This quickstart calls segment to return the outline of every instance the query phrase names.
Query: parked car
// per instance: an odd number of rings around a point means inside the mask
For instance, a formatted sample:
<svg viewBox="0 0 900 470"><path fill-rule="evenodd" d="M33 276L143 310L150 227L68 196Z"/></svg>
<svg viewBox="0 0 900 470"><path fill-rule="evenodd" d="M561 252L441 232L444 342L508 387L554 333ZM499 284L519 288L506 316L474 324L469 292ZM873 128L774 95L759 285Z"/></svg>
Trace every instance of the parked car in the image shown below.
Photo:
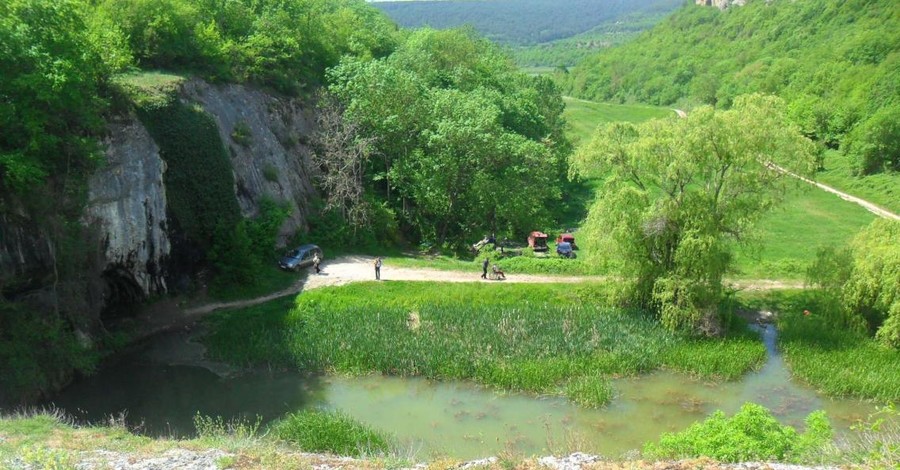
<svg viewBox="0 0 900 470"><path fill-rule="evenodd" d="M324 259L323 252L319 246L312 244L306 244L288 252L279 260L279 267L282 269L296 271L305 267L312 266L314 258L317 254L320 261Z"/></svg>
<svg viewBox="0 0 900 470"><path fill-rule="evenodd" d="M573 250L577 250L578 248L575 242L575 236L570 233L562 233L556 238L555 242L558 244L564 242L570 243Z"/></svg>
<svg viewBox="0 0 900 470"><path fill-rule="evenodd" d="M577 257L576 253L573 250L573 243L563 241L556 244L556 250L557 254L563 257L568 258L573 258L573 259Z"/></svg>

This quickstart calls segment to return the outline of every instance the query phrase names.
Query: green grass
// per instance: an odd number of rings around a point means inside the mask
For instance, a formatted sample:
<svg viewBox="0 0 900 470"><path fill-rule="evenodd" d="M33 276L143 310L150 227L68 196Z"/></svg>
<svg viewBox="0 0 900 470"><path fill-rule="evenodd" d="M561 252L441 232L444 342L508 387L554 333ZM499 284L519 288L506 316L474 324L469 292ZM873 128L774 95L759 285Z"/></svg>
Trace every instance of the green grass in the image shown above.
<svg viewBox="0 0 900 470"><path fill-rule="evenodd" d="M858 205L844 201L832 194L805 185L791 191L782 205L767 215L758 223L760 240L758 253L742 247L736 252L736 277L754 279L802 279L808 266L815 258L817 250L823 246L843 246L863 228L873 221L875 216Z"/></svg>
<svg viewBox="0 0 900 470"><path fill-rule="evenodd" d="M706 377L737 377L760 364L765 356L761 342L735 342L733 347L719 347L716 341L693 342L664 330L655 319L641 312L592 306L600 299L608 298L611 286L585 283L577 285L454 284L402 282L364 283L321 289L302 294L292 309L285 308L284 302L216 314L208 320L211 332L206 342L213 357L239 364L276 363L304 370L356 374L375 372L403 376L419 376L437 379L469 380L502 389L571 396L584 404L602 405L611 395L582 377L631 375L667 367ZM718 350L737 360L724 359L701 365L694 363L697 357L715 357ZM669 357L672 350L693 352Z"/></svg>
<svg viewBox="0 0 900 470"><path fill-rule="evenodd" d="M774 311L778 313L779 346L794 377L829 396L847 396L878 400L884 402L900 400L900 374L897 369L900 364L900 350L886 348L878 344L873 338L857 335L834 326L828 320L824 309L814 291L783 290L764 293L740 293L741 300L749 309ZM812 313L808 316L803 314L804 309Z"/></svg>
<svg viewBox="0 0 900 470"><path fill-rule="evenodd" d="M849 158L837 151L832 151L825 152L824 170L820 171L816 176L820 182L852 195L871 202L895 213L900 213L900 173L881 173L863 177L853 176L851 170L851 162Z"/></svg>
<svg viewBox="0 0 900 470"><path fill-rule="evenodd" d="M674 115L674 111L667 108L645 105L626 105L607 103L593 102L570 97L564 97L566 108L564 115L570 127L569 136L577 141L587 142L598 125L602 123L619 121L640 122L656 118L662 118Z"/></svg>
<svg viewBox="0 0 900 470"><path fill-rule="evenodd" d="M329 452L338 455L360 456L378 454L386 454L390 449L390 438L385 434L360 423L343 413L318 410L307 410L289 414L277 422L273 427L274 434L280 439L293 443L308 452Z"/></svg>
<svg viewBox="0 0 900 470"><path fill-rule="evenodd" d="M249 299L267 295L276 292L284 290L300 280L303 273L285 271L278 268L274 259L269 265L265 266L256 273L257 279L255 283L224 286L214 283L210 285L209 294L210 298L221 301L227 301Z"/></svg>

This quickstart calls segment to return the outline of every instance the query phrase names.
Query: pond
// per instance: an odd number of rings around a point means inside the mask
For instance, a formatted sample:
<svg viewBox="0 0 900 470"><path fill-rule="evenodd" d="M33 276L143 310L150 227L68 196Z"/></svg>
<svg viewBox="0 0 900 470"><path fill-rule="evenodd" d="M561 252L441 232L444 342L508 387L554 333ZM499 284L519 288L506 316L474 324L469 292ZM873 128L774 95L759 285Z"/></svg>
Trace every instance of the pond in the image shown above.
<svg viewBox="0 0 900 470"><path fill-rule="evenodd" d="M434 381L373 375L361 377L309 376L295 372L259 369L236 374L226 366L203 360L203 348L186 333L169 334L155 339L145 348L63 391L50 402L83 421L101 422L124 413L124 421L141 432L159 436L188 436L194 431L193 418L196 414L227 417L261 417L266 422L304 407L323 407L341 410L359 420L396 436L404 448L417 453L418 457L448 456L463 459L483 457L509 451L529 455L583 451L617 457L667 432L680 430L718 409L732 414L749 400L769 408L784 424L800 425L809 412L823 408L838 430L847 429L850 424L874 411L874 405L856 400L830 400L791 380L780 354L775 348L775 329L759 329L770 355L765 366L734 383L709 383L666 371L613 381L617 396L610 406L597 410L578 407L561 398L499 392L469 383Z"/></svg>

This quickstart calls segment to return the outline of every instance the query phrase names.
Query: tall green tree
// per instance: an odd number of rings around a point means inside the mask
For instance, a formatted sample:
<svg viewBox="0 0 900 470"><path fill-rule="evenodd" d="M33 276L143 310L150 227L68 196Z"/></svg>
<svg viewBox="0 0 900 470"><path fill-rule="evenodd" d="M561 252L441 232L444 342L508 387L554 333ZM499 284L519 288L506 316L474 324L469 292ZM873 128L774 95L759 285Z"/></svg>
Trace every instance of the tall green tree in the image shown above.
<svg viewBox="0 0 900 470"><path fill-rule="evenodd" d="M699 108L683 119L656 120L641 124L612 123L599 129L591 142L576 155L574 165L583 175L606 178L586 225L593 237L604 238L621 261L625 271L635 279L633 292L635 300L660 312L662 322L669 328L712 334L718 332L717 307L723 291L723 279L732 263L734 242L749 242L753 225L766 211L780 202L791 180L776 164L802 174L809 174L814 168L813 145L796 127L785 125L783 102L771 96L751 95L737 98L731 111L718 111L708 107Z"/></svg>
<svg viewBox="0 0 900 470"><path fill-rule="evenodd" d="M571 147L564 135L563 104L560 93L550 80L523 75L497 47L466 30L435 31L426 29L414 32L390 57L372 61L349 59L330 71L331 92L346 104L347 119L359 123L364 135L377 138L379 158L370 160L371 187L387 200L404 219L410 238L433 242L457 244L488 231L518 235L551 219L551 206L561 198L560 186L566 174L566 156Z"/></svg>

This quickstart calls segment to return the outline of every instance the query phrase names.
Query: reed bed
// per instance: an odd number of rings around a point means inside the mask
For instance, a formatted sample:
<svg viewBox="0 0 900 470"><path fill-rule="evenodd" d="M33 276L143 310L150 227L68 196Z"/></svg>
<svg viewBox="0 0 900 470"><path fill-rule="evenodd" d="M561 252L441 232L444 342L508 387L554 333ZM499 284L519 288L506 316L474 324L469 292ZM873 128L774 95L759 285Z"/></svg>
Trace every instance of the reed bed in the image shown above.
<svg viewBox="0 0 900 470"><path fill-rule="evenodd" d="M322 289L301 294L292 309L282 305L269 305L215 315L210 321L211 333L207 340L212 355L239 364L268 363L293 366L302 370L350 374L377 372L393 375L474 381L500 389L545 394L564 395L585 406L600 406L612 398L609 377L647 373L663 366L704 376L734 378L761 364L765 354L762 343L744 340L692 341L665 331L653 317L641 311L598 306L593 303L609 290L604 286L395 283L368 283ZM705 359L710 364L696 364Z"/></svg>
<svg viewBox="0 0 900 470"><path fill-rule="evenodd" d="M780 333L779 344L794 375L830 396L849 396L873 399L884 402L895 402L900 400L900 350L886 348L869 338L846 331L838 331L826 325L824 319L796 314L786 316L779 321Z"/></svg>

